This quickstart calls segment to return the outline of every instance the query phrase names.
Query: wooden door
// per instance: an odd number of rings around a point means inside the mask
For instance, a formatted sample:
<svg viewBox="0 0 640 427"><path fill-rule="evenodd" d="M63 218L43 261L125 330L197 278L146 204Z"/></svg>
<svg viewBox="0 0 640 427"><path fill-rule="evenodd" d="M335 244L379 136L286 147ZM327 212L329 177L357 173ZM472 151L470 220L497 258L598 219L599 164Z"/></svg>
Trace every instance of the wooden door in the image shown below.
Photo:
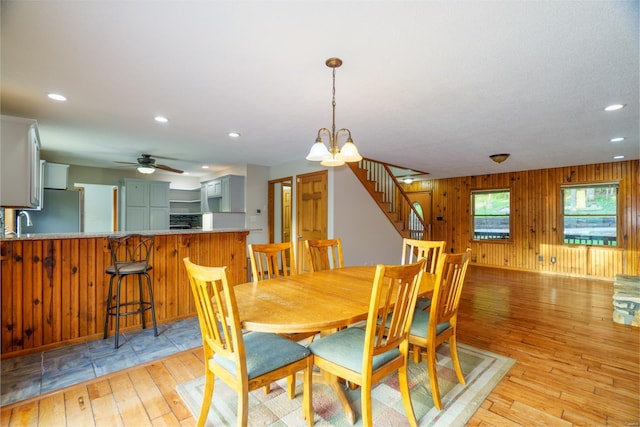
<svg viewBox="0 0 640 427"><path fill-rule="evenodd" d="M281 235L282 242L287 242L291 241L291 230L292 208L292 190L290 185L282 185L282 231L281 229L282 237Z"/></svg>
<svg viewBox="0 0 640 427"><path fill-rule="evenodd" d="M328 172L326 170L302 175L297 176L297 235L298 239L297 246L297 261L298 272L302 272L309 271L306 255L302 249L304 240L310 239L314 240L327 238L328 211L328 199L327 182Z"/></svg>

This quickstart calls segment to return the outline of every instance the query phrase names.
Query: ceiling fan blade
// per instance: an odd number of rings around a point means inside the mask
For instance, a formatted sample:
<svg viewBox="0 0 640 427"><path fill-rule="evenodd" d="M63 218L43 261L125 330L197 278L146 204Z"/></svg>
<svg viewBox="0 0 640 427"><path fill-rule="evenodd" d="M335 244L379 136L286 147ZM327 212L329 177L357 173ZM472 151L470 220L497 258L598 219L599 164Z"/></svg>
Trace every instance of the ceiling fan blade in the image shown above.
<svg viewBox="0 0 640 427"><path fill-rule="evenodd" d="M138 163L127 162L115 161L113 162L116 163L130 165L137 165Z"/></svg>
<svg viewBox="0 0 640 427"><path fill-rule="evenodd" d="M157 164L154 166L158 169L161 169L167 171L173 172L175 173L182 174L184 171L167 166L165 165Z"/></svg>

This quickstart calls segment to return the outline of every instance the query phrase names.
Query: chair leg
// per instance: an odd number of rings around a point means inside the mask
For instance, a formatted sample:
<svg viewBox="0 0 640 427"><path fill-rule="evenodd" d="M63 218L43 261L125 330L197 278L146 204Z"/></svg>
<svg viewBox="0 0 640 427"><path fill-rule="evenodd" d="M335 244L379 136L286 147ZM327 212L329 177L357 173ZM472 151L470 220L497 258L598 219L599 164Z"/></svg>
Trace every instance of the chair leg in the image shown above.
<svg viewBox="0 0 640 427"><path fill-rule="evenodd" d="M413 347L413 360L416 364L420 363L421 359L421 350L423 350L419 346L414 344Z"/></svg>
<svg viewBox="0 0 640 427"><path fill-rule="evenodd" d="M312 398L313 364L313 358L309 356L306 369L304 372L303 399L303 413L307 421L308 426L311 427L314 423L314 413L312 405Z"/></svg>
<svg viewBox="0 0 640 427"><path fill-rule="evenodd" d="M115 331L115 349L119 349L119 332L120 314L120 310L121 284L123 276L119 276L117 281L116 300L116 312L115 316L116 320Z"/></svg>
<svg viewBox="0 0 640 427"><path fill-rule="evenodd" d="M289 399L292 400L295 398L296 380L296 375L294 374L287 377L287 391Z"/></svg>
<svg viewBox="0 0 640 427"><path fill-rule="evenodd" d="M142 283L142 278L140 274L137 275L138 278L139 296L139 310L141 317L141 319L142 329L146 329L145 313L144 306L143 290Z"/></svg>
<svg viewBox="0 0 640 427"><path fill-rule="evenodd" d="M237 427L245 427L249 424L247 423L248 417L248 390L239 390L237 400Z"/></svg>
<svg viewBox="0 0 640 427"><path fill-rule="evenodd" d="M466 384L462 370L460 365L459 360L457 349L457 344L456 335L454 331L454 334L450 337L449 342L450 351L453 364L456 374L458 379L461 384Z"/></svg>
<svg viewBox="0 0 640 427"><path fill-rule="evenodd" d="M404 407L409 423L413 427L417 427L417 422L412 404L410 393L408 378L408 371L407 364L406 364L400 368L398 372L400 389L402 397Z"/></svg>
<svg viewBox="0 0 640 427"><path fill-rule="evenodd" d="M111 301L112 303L112 288L114 275L111 275L109 283L108 293L108 297L106 303L105 321L104 330L104 334L103 339L106 339L108 335L108 326L110 315L112 308Z"/></svg>
<svg viewBox="0 0 640 427"><path fill-rule="evenodd" d="M368 427L373 426L372 417L372 413L371 392L372 386L370 382L364 382L361 385L361 400L362 422L363 426Z"/></svg>
<svg viewBox="0 0 640 427"><path fill-rule="evenodd" d="M437 374L436 360L435 353L435 346L430 345L427 350L427 366L430 384L430 386L435 407L440 410L442 410L442 404L439 389Z"/></svg>
<svg viewBox="0 0 640 427"><path fill-rule="evenodd" d="M203 394L203 398L200 412L197 423L198 427L204 427L209 411L211 403L214 387L215 379L213 373L207 369L205 375L205 389Z"/></svg>
<svg viewBox="0 0 640 427"><path fill-rule="evenodd" d="M152 319L154 330L154 336L158 336L156 317L155 310L155 305L154 298L150 276L147 274L145 274L146 278L147 278L147 282L149 294L149 299L151 306Z"/></svg>

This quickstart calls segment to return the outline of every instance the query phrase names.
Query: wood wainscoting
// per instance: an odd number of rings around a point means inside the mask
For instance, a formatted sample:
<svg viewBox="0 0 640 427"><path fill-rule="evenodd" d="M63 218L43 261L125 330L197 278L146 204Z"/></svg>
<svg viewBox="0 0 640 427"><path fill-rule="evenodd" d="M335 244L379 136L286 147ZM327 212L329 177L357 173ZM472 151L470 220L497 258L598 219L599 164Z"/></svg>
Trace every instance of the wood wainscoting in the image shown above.
<svg viewBox="0 0 640 427"><path fill-rule="evenodd" d="M0 242L1 282L1 350L3 358L97 338L103 334L109 277L104 271L111 262L107 236L34 240L4 240ZM161 323L197 315L182 258L189 256L194 262L206 265L227 266L231 284L245 283L247 276L246 253L246 238L248 231L157 234L150 263L153 267L150 273L154 294L157 321ZM128 316L121 319L121 331L140 327L140 316ZM126 286L128 302L137 300L137 286ZM150 324L150 312L146 312L147 324ZM114 331L112 321L109 330Z"/></svg>
<svg viewBox="0 0 640 427"><path fill-rule="evenodd" d="M513 269L613 280L616 274L640 275L640 160L616 162L453 178L416 181L403 187L408 192L430 191L432 195L432 240L445 240L447 251L462 252L467 246L472 248L473 264ZM562 215L561 185L593 184L615 182L619 183L618 202L618 247L611 247L563 244ZM511 242L472 241L470 232L471 190L508 188L511 192Z"/></svg>

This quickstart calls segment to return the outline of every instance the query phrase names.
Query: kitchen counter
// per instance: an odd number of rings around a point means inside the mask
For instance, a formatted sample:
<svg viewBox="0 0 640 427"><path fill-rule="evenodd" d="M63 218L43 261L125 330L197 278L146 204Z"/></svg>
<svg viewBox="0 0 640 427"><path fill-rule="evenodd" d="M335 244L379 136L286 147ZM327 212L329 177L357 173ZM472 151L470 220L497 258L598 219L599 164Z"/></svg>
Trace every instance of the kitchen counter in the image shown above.
<svg viewBox="0 0 640 427"><path fill-rule="evenodd" d="M182 229L133 231L101 232L86 233L84 232L58 233L46 233L24 234L18 236L14 234L4 235L0 237L0 241L33 240L68 239L81 238L91 238L106 237L112 235L122 235L135 233L145 235L173 235L188 234L211 233L246 232L251 231L243 228L217 228L208 230L198 229Z"/></svg>
<svg viewBox="0 0 640 427"><path fill-rule="evenodd" d="M0 351L3 358L41 351L65 345L101 338L103 333L109 278L105 271L112 262L107 237L113 233L49 233L6 237L0 240L1 311L0 316L1 336ZM150 263L153 267L149 272L153 286L157 320L160 324L197 315L182 258L189 257L195 263L213 266L226 266L230 283L237 284L247 282L247 255L246 238L250 230L244 229L182 230L149 231L140 233L156 235ZM137 300L137 292L133 292L138 282L130 276L123 285L125 301ZM120 332L140 328L140 316L129 316L121 319ZM147 322L150 325L150 312L146 312ZM111 321L110 336L114 327Z"/></svg>

